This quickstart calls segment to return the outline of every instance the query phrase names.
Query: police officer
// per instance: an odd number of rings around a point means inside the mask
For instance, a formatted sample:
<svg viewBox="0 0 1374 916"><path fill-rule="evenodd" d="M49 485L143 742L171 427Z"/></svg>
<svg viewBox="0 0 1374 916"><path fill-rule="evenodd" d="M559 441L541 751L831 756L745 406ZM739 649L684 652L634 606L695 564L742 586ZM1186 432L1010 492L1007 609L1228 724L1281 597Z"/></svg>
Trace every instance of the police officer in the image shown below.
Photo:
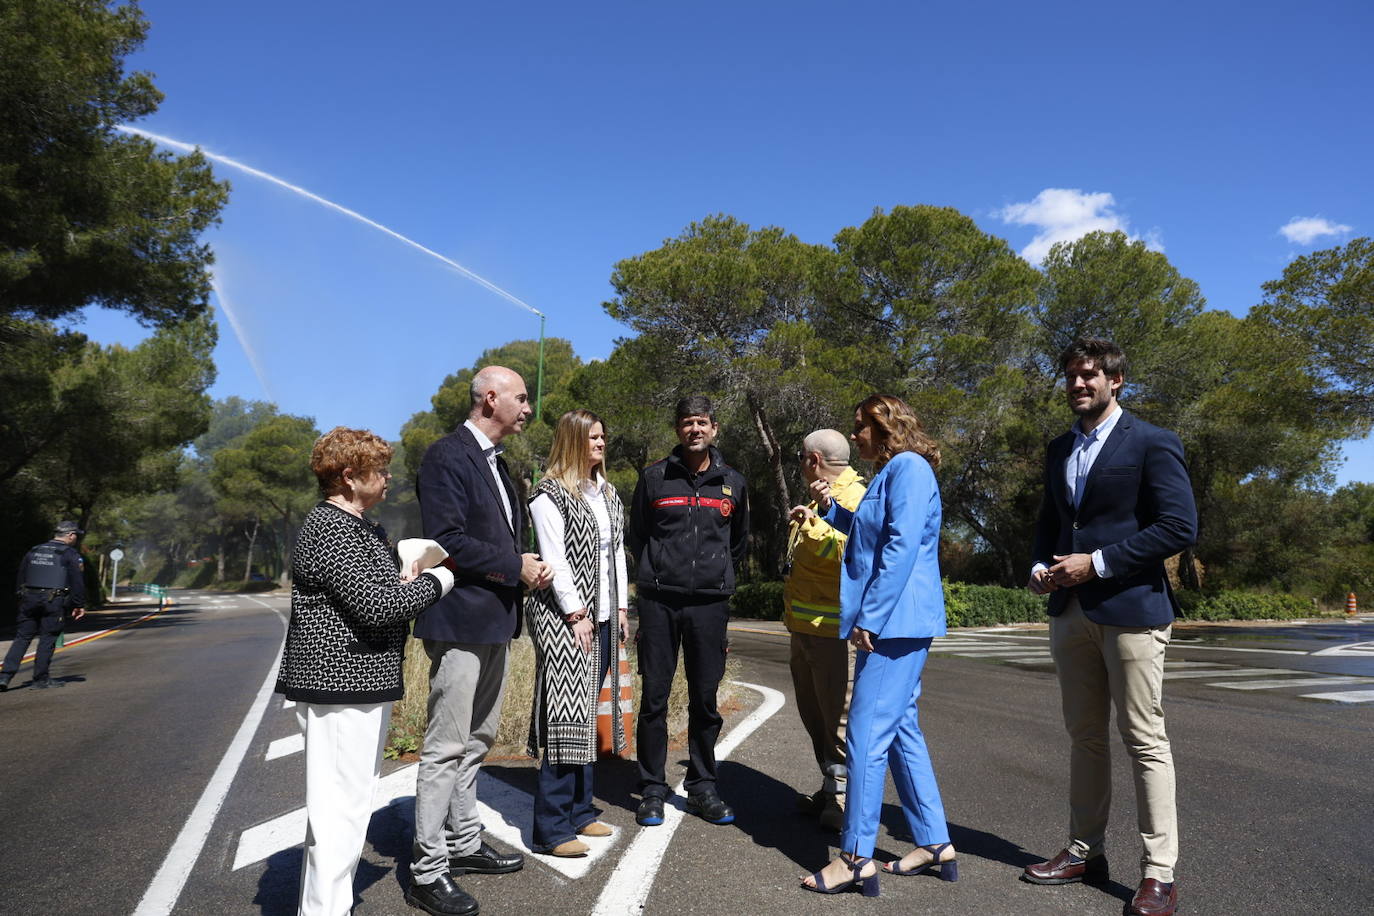
<svg viewBox="0 0 1374 916"><path fill-rule="evenodd" d="M35 634L40 637L34 664L34 688L63 687L63 682L50 680L49 668L57 639L63 629L67 610L71 609L74 620L84 616L86 599L83 576L83 560L74 545L81 532L75 522L63 521L57 525L52 539L31 549L25 556L19 568L17 583L19 598L17 633L0 670L0 691L6 690Z"/></svg>

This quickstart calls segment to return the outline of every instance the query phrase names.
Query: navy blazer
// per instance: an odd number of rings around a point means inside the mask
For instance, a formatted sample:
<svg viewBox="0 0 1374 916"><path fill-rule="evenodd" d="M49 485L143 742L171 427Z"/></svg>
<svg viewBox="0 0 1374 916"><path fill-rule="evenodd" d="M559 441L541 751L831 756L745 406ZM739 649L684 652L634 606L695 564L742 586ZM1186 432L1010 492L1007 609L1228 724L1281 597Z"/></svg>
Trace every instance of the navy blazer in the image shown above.
<svg viewBox="0 0 1374 916"><path fill-rule="evenodd" d="M514 520L514 528L507 520L495 479L474 435L463 425L430 446L423 457L416 484L424 537L437 541L448 552L457 568L453 590L418 616L413 633L418 638L473 644L500 644L519 635L523 587L520 576L526 522L523 513L523 502L517 497L503 461L498 457Z"/></svg>
<svg viewBox="0 0 1374 916"><path fill-rule="evenodd" d="M1171 624L1179 609L1166 575L1163 560L1195 544L1197 528L1195 503L1179 437L1123 411L1088 473L1079 507L1075 511L1065 477L1065 464L1076 438L1072 431L1054 439L1047 448L1044 493L1033 549L1033 562L1054 565L1053 555L1101 551L1111 578L1094 578L1072 590L1061 589L1050 593L1048 612L1053 617L1063 612L1070 593L1076 594L1087 618L1099 624L1124 627L1156 627Z"/></svg>

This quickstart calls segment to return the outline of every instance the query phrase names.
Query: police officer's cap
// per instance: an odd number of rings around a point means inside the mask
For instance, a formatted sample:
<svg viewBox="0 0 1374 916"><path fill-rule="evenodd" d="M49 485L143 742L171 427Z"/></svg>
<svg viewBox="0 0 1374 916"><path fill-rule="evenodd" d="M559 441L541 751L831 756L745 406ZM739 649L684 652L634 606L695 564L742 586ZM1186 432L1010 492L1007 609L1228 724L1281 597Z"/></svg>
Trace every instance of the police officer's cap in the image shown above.
<svg viewBox="0 0 1374 916"><path fill-rule="evenodd" d="M84 530L80 529L76 522L68 520L58 522L54 530L57 535L65 535L70 533L85 534Z"/></svg>

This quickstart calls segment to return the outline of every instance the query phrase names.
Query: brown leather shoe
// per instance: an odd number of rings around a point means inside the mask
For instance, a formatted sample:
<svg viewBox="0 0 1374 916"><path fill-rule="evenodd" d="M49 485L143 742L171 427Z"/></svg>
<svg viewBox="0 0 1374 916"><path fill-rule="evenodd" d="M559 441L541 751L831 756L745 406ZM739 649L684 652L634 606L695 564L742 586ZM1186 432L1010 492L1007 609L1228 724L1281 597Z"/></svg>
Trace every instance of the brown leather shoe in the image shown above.
<svg viewBox="0 0 1374 916"><path fill-rule="evenodd" d="M1173 916L1177 907L1177 894L1175 882L1166 883L1151 878L1143 880L1125 912L1129 916Z"/></svg>
<svg viewBox="0 0 1374 916"><path fill-rule="evenodd" d="M1085 860L1078 860L1066 848L1050 860L1025 867L1021 879L1030 883L1045 885L1055 885L1079 882L1093 883L1106 881L1108 877L1108 865L1106 857L1102 855L1095 856Z"/></svg>

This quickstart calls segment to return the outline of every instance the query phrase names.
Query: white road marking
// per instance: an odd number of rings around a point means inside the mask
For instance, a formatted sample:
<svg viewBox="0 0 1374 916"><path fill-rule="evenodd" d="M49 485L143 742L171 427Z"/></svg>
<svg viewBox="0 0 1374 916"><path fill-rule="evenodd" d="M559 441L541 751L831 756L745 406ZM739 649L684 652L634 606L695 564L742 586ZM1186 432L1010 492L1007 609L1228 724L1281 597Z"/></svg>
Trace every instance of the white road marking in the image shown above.
<svg viewBox="0 0 1374 916"><path fill-rule="evenodd" d="M581 837L589 847L589 855L579 858L567 859L531 853L529 831L532 823L533 799L530 794L484 772L478 772L478 808L486 835L522 852L538 855L537 861L571 879L580 878L588 872L594 863L616 845L621 835L619 830L605 838ZM301 846L307 829L306 808L301 807L243 831L240 835L232 868L236 870L265 860L276 853ZM409 809L399 816L404 820L412 821L418 764L409 764L381 778L373 797L374 814L390 806L401 805Z"/></svg>
<svg viewBox="0 0 1374 916"><path fill-rule="evenodd" d="M1014 647L1016 648L968 650L958 650L948 653L959 657L972 658L1005 658L1032 656L1044 656L1048 654L1045 650L1038 650L1027 647Z"/></svg>
<svg viewBox="0 0 1374 916"><path fill-rule="evenodd" d="M265 760L269 761L304 751L304 735L300 733L271 741L266 752Z"/></svg>
<svg viewBox="0 0 1374 916"><path fill-rule="evenodd" d="M1303 694L1302 697L1350 704L1357 703L1374 702L1374 690L1349 690L1345 691Z"/></svg>
<svg viewBox="0 0 1374 916"><path fill-rule="evenodd" d="M1330 647L1313 653L1318 656L1347 656L1374 657L1374 641L1360 642Z"/></svg>
<svg viewBox="0 0 1374 916"><path fill-rule="evenodd" d="M1361 683L1374 683L1374 679L1363 677L1323 676L1325 677L1294 678L1221 683L1207 685L1239 690L1247 690L1270 689L1289 687L1301 687Z"/></svg>
<svg viewBox="0 0 1374 916"><path fill-rule="evenodd" d="M1025 664L1023 665L1052 663L1053 660L1049 653L1042 653L1037 655L1005 659L1012 664Z"/></svg>
<svg viewBox="0 0 1374 916"><path fill-rule="evenodd" d="M1286 669L1260 668L1216 668L1211 670L1166 671L1164 675L1165 680L1189 678L1226 677L1285 674L1307 674L1308 672Z"/></svg>
<svg viewBox="0 0 1374 916"><path fill-rule="evenodd" d="M134 916L164 916L171 913L212 828L214 821L265 712L275 684L281 655L279 651L254 701L192 812L187 820L134 912ZM286 619L280 610L256 599L248 598L275 612L285 626Z"/></svg>
<svg viewBox="0 0 1374 916"><path fill-rule="evenodd" d="M672 837L683 817L685 802L682 796L683 784L679 783L670 804L666 806L664 823L656 827L641 828L639 834L622 855L619 863L607 882L590 916L611 916L615 914L629 914L635 916L641 912ZM764 698L763 703L741 722L717 745L716 754L718 760L723 760L763 723L785 705L785 697L779 692L767 687L737 681L736 684L758 691Z"/></svg>
<svg viewBox="0 0 1374 916"><path fill-rule="evenodd" d="M291 709L295 707L296 702L288 699L284 699L281 707L283 710L287 709Z"/></svg>

